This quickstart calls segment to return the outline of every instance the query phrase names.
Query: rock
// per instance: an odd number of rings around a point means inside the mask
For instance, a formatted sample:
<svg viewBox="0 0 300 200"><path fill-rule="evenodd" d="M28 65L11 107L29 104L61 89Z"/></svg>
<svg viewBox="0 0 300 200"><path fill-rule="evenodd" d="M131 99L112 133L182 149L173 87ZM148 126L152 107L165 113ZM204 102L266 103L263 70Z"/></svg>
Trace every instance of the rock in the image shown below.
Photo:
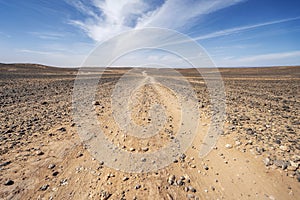
<svg viewBox="0 0 300 200"><path fill-rule="evenodd" d="M270 200L275 200L275 197L271 195L269 197Z"/></svg>
<svg viewBox="0 0 300 200"><path fill-rule="evenodd" d="M298 182L300 182L300 174L298 174L297 177Z"/></svg>
<svg viewBox="0 0 300 200"><path fill-rule="evenodd" d="M243 143L239 141L235 141L235 145L238 146L239 146Z"/></svg>
<svg viewBox="0 0 300 200"><path fill-rule="evenodd" d="M128 177L124 177L123 180L124 181L126 181L130 179Z"/></svg>
<svg viewBox="0 0 300 200"><path fill-rule="evenodd" d="M180 155L179 158L181 161L184 161L186 157L186 155L184 153Z"/></svg>
<svg viewBox="0 0 300 200"><path fill-rule="evenodd" d="M253 141L252 140L248 140L247 143L248 145L252 145L253 143Z"/></svg>
<svg viewBox="0 0 300 200"><path fill-rule="evenodd" d="M62 127L58 129L58 131L65 132L66 130L66 128L64 127Z"/></svg>
<svg viewBox="0 0 300 200"><path fill-rule="evenodd" d="M215 187L213 186L211 186L211 190L214 191L215 191Z"/></svg>
<svg viewBox="0 0 300 200"><path fill-rule="evenodd" d="M60 181L60 185L63 186L68 184L68 183L67 179L63 179Z"/></svg>
<svg viewBox="0 0 300 200"><path fill-rule="evenodd" d="M254 133L254 132L251 128L247 128L249 129L246 129L246 134L251 135L255 134Z"/></svg>
<svg viewBox="0 0 300 200"><path fill-rule="evenodd" d="M100 199L103 200L108 200L111 196L112 194L106 191L102 190L100 192Z"/></svg>
<svg viewBox="0 0 300 200"><path fill-rule="evenodd" d="M53 176L57 176L59 173L60 172L56 171L52 173Z"/></svg>
<svg viewBox="0 0 300 200"><path fill-rule="evenodd" d="M47 101L43 101L42 103L41 101L41 105L47 105L49 103Z"/></svg>
<svg viewBox="0 0 300 200"><path fill-rule="evenodd" d="M281 144L281 140L277 139L275 141L276 144Z"/></svg>
<svg viewBox="0 0 300 200"><path fill-rule="evenodd" d="M299 167L299 163L293 162L295 161L290 161L291 166L296 167L294 168L298 168Z"/></svg>
<svg viewBox="0 0 300 200"><path fill-rule="evenodd" d="M168 179L168 183L171 185L173 185L175 182L175 177L176 179L175 175L170 175Z"/></svg>
<svg viewBox="0 0 300 200"><path fill-rule="evenodd" d="M128 150L132 151L135 151L135 148L131 148Z"/></svg>
<svg viewBox="0 0 300 200"><path fill-rule="evenodd" d="M14 184L14 181L9 179L10 180L7 180L4 184L5 186L9 186Z"/></svg>
<svg viewBox="0 0 300 200"><path fill-rule="evenodd" d="M265 165L266 166L270 166L271 165L271 161L270 158L266 157L268 158L264 158L263 161Z"/></svg>
<svg viewBox="0 0 300 200"><path fill-rule="evenodd" d="M288 166L287 162L282 160L274 160L274 162L273 162L275 166L282 168L283 170L287 168Z"/></svg>
<svg viewBox="0 0 300 200"><path fill-rule="evenodd" d="M95 105L100 105L100 102L98 101L93 101L92 104Z"/></svg>
<svg viewBox="0 0 300 200"><path fill-rule="evenodd" d="M40 156L45 154L44 153L44 152L40 151L42 150L37 150L39 151L36 151L36 155Z"/></svg>
<svg viewBox="0 0 300 200"><path fill-rule="evenodd" d="M189 191L193 192L194 194L196 191L196 189L191 186L188 186Z"/></svg>
<svg viewBox="0 0 300 200"><path fill-rule="evenodd" d="M139 184L135 186L136 191L137 190L141 188L141 184L140 186Z"/></svg>
<svg viewBox="0 0 300 200"><path fill-rule="evenodd" d="M228 149L231 149L232 147L232 145L231 144L227 144L224 146Z"/></svg>
<svg viewBox="0 0 300 200"><path fill-rule="evenodd" d="M297 167L292 166L288 166L287 169L289 171L296 171L297 169Z"/></svg>
<svg viewBox="0 0 300 200"><path fill-rule="evenodd" d="M76 158L82 157L83 155L83 153L82 152L78 152L76 156Z"/></svg>
<svg viewBox="0 0 300 200"><path fill-rule="evenodd" d="M280 148L280 150L285 151L289 150L287 149L289 148L283 145L282 144L279 148Z"/></svg>
<svg viewBox="0 0 300 200"><path fill-rule="evenodd" d="M184 191L187 192L189 191L189 188L188 187L184 187Z"/></svg>
<svg viewBox="0 0 300 200"><path fill-rule="evenodd" d="M0 164L0 168L8 165L11 164L11 161L8 161Z"/></svg>
<svg viewBox="0 0 300 200"><path fill-rule="evenodd" d="M209 170L209 167L205 165L204 168L205 170Z"/></svg>
<svg viewBox="0 0 300 200"><path fill-rule="evenodd" d="M49 185L48 184L44 184L46 185L41 186L39 190L44 191L48 189Z"/></svg>
<svg viewBox="0 0 300 200"><path fill-rule="evenodd" d="M195 195L191 194L187 194L187 198L190 199L194 199L195 197Z"/></svg>
<svg viewBox="0 0 300 200"><path fill-rule="evenodd" d="M183 180L178 180L177 183L178 186L182 186L184 184Z"/></svg>
<svg viewBox="0 0 300 200"><path fill-rule="evenodd" d="M144 147L140 149L142 149L142 151L146 152L150 149L148 147Z"/></svg>
<svg viewBox="0 0 300 200"><path fill-rule="evenodd" d="M54 164L49 164L48 169L52 169L55 168L56 165Z"/></svg>

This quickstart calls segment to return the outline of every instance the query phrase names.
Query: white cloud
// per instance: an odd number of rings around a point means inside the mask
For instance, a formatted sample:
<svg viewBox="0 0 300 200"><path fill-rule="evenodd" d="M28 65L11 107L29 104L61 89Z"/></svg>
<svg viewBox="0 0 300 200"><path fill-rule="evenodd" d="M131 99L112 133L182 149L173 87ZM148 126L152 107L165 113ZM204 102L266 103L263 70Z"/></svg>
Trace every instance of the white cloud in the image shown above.
<svg viewBox="0 0 300 200"><path fill-rule="evenodd" d="M66 36L65 35L64 33L54 32L29 32L29 34L30 34L41 39L49 39L53 40L60 39Z"/></svg>
<svg viewBox="0 0 300 200"><path fill-rule="evenodd" d="M244 0L213 0L209 1L205 0L191 1L192 0L187 1L179 0L168 0L159 8L153 12L149 15L145 15L144 17L140 19L137 27L161 27L166 28L177 29L187 25L191 23L193 19L202 15L208 14L216 11L233 5L241 2Z"/></svg>
<svg viewBox="0 0 300 200"><path fill-rule="evenodd" d="M271 25L282 23L295 20L299 20L300 18L300 17L296 17L294 18L290 18L279 20L271 21L257 24L245 26L235 27L236 28L227 29L215 32L205 35L193 38L195 40L202 40L207 39L214 38L222 36L230 35L238 33L245 31Z"/></svg>
<svg viewBox="0 0 300 200"><path fill-rule="evenodd" d="M164 3L155 5L153 1L139 0L93 0L91 4L87 6L80 0L72 1L66 0L79 11L84 14L85 14L86 18L82 20L72 20L70 23L84 30L89 37L96 41L102 41L125 31L138 28L149 27L154 27L169 28L178 30L190 24L192 20L203 15L208 14L226 7L242 2L243 0L213 0L209 1L205 0L184 0L186 1L178 0L166 0Z"/></svg>

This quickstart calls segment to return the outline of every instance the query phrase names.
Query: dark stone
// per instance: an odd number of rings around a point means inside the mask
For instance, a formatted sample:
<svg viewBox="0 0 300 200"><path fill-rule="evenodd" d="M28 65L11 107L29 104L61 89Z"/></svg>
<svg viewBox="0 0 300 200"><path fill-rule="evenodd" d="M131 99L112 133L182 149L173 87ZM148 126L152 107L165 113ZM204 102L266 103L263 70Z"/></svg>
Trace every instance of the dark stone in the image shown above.
<svg viewBox="0 0 300 200"><path fill-rule="evenodd" d="M12 180L7 180L4 184L4 185L9 186L14 184L14 181Z"/></svg>

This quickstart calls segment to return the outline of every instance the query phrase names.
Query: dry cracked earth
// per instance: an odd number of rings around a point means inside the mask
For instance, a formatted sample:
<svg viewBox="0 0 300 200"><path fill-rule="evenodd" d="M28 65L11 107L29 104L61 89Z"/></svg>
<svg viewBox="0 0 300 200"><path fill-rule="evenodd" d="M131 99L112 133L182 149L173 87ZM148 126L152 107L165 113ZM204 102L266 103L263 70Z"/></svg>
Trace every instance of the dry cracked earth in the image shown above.
<svg viewBox="0 0 300 200"><path fill-rule="evenodd" d="M107 161L99 160L95 158L78 134L79 124L73 120L72 103L74 84L77 69L66 69L26 64L0 64L0 116L0 199L150 199L299 199L300 193L300 112L299 88L300 84L300 67L245 68L241 69L220 69L226 94L226 114L223 130L211 152L203 158L198 157L205 136L211 123L212 115L212 105L206 84L197 71L192 69L184 69L178 70L191 85L198 99L197 109L199 113L197 134L188 149L180 154L167 166L150 172L139 173L135 172L129 173L107 165ZM133 75L137 77L150 77L150 81L140 87L131 95L132 99L129 104L132 120L141 126L145 126L156 120L149 112L151 105L157 103L165 106L166 118L162 129L149 138L138 138L130 134L130 127L125 133L112 115L112 93L120 78L130 69L110 68L103 71L95 99L91 103L100 123L100 128L108 141L124 151L133 154L149 154L162 148L175 137L181 123L180 108L174 92L152 81L158 77L178 81L184 77L171 76L163 69L156 70L156 75L150 76L143 69ZM214 72L203 69L201 73L208 74L214 79ZM88 78L95 78L99 72L95 71Z"/></svg>

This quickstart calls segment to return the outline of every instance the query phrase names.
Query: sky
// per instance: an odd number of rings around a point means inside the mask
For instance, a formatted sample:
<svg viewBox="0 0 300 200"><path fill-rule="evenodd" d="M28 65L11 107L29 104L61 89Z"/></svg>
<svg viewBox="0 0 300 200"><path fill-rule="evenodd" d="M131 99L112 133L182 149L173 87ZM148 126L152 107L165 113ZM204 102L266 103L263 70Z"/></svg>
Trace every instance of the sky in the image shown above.
<svg viewBox="0 0 300 200"><path fill-rule="evenodd" d="M300 65L300 0L294 0L200 0L59 0L55 1L43 0L28 0L24 1L16 0L0 0L0 63L37 63L54 66L71 67L81 66L84 61L98 45L127 31L138 30L149 27L154 27L170 29L186 35L203 47L217 67L228 67ZM169 64L178 67L184 65L180 62L176 63L176 59L167 52L153 51L143 51L139 53L133 53L123 60L123 65L130 65L129 60L133 60L137 63L145 60L150 63L159 63L168 60ZM122 65L122 58L117 65Z"/></svg>

